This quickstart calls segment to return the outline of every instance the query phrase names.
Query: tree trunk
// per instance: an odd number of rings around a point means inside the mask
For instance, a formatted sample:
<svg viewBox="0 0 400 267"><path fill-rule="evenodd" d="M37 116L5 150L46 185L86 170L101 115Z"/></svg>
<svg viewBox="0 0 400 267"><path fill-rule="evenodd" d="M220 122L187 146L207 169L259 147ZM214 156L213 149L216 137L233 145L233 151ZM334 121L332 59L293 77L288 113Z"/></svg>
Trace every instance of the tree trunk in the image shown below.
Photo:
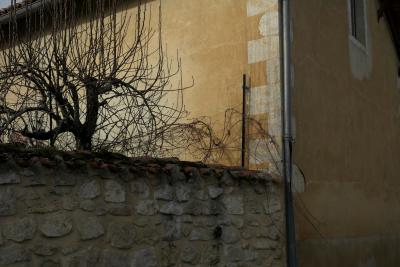
<svg viewBox="0 0 400 267"><path fill-rule="evenodd" d="M88 135L84 133L82 133L83 131L78 135L79 136L75 135L76 145L76 149L78 150L82 150L91 151L92 149L92 135Z"/></svg>

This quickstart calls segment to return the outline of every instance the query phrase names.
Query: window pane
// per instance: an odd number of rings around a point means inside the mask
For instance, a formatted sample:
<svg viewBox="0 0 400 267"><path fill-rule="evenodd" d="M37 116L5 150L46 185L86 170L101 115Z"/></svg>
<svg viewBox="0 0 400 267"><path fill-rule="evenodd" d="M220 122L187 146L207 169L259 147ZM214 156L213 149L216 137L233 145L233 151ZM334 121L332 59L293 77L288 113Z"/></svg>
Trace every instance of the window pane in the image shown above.
<svg viewBox="0 0 400 267"><path fill-rule="evenodd" d="M358 40L363 44L365 45L366 44L365 23L365 15L364 0L355 0L355 4L356 4L355 8L356 16L356 34L357 40Z"/></svg>
<svg viewBox="0 0 400 267"><path fill-rule="evenodd" d="M351 26L353 38L354 36L358 41L364 45L366 45L366 34L365 15L365 11L364 0L351 0L351 21L352 25Z"/></svg>

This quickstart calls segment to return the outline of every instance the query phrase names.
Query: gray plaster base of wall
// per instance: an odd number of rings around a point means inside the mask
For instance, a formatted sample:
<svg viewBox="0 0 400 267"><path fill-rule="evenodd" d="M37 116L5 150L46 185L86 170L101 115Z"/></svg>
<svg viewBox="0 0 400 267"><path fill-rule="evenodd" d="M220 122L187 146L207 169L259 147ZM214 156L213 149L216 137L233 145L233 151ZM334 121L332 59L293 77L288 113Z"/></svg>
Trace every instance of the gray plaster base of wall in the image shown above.
<svg viewBox="0 0 400 267"><path fill-rule="evenodd" d="M400 235L384 235L380 236L361 237L347 238L340 238L320 240L297 241L298 249L299 267L318 267L322 266L327 267L398 267L400 263Z"/></svg>
<svg viewBox="0 0 400 267"><path fill-rule="evenodd" d="M101 159L84 159L58 156L54 158L3 154L0 166L0 266L100 266L115 267L205 266L284 266L282 227L283 223L280 185L275 184L267 177L254 173L224 169L219 167L189 166L179 162L174 163L142 161L120 162L116 159L108 162Z"/></svg>

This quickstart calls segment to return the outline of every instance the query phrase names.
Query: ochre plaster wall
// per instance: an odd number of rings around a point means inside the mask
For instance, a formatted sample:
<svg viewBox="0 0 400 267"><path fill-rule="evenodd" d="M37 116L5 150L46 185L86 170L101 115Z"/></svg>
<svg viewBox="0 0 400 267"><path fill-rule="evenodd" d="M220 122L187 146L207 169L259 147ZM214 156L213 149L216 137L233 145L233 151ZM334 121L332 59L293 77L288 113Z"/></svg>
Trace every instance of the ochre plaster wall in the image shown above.
<svg viewBox="0 0 400 267"><path fill-rule="evenodd" d="M279 9L277 0L204 0L200 1L192 0L162 0L162 13L163 41L168 47L169 56L173 57L177 50L182 61L183 79L183 85L189 85L194 80L194 86L186 91L184 96L185 106L191 118L204 117L209 117L213 127L218 134L224 127L225 113L229 108L242 112L242 88L243 74L247 75L249 89L248 98L248 116L258 120L262 125L275 139L279 144L281 137L280 110L279 33ZM272 158L279 159L279 153L274 150L274 155L269 155L264 136L253 136L248 139L247 163L252 168L258 169L271 167L268 163ZM231 165L240 165L241 147L241 123L236 123L228 142L226 150L220 162ZM153 10L157 10L159 2L154 0L151 4ZM240 115L233 120L241 120Z"/></svg>
<svg viewBox="0 0 400 267"><path fill-rule="evenodd" d="M348 8L347 1L301 0L293 3L294 113L296 124L296 141L294 147L294 161L304 173L306 183L305 192L297 195L296 200L300 266L306 267L323 266L349 266L353 267L398 266L400 259L396 246L389 245L399 243L398 236L400 229L400 212L398 208L400 197L399 163L400 155L400 131L398 73L397 58L388 28L383 18L378 24L376 1L368 0L368 25L370 37L370 49L371 71L361 81L354 76L351 67L349 45ZM310 221L318 228L316 232ZM323 240L318 231L326 238Z"/></svg>

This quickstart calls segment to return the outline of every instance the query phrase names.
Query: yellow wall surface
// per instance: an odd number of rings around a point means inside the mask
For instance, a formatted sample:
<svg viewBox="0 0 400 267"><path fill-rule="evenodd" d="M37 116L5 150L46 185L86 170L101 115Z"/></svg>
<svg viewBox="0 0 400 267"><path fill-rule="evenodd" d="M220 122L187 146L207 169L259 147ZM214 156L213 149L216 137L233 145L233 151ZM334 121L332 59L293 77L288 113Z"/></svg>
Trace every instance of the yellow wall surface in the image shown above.
<svg viewBox="0 0 400 267"><path fill-rule="evenodd" d="M182 61L183 77L183 85L189 85L194 78L194 86L185 91L185 106L191 118L209 117L212 125L218 136L222 136L221 132L224 127L226 111L232 109L242 112L242 94L243 74L247 74L247 82L249 87L247 113L250 118L258 120L265 129L280 143L280 92L279 57L279 31L278 0L201 0L163 0L161 5L162 17L163 42L167 45L170 56L178 51ZM261 168L268 167L267 161L271 161L271 156L262 137L254 136L247 139L248 154L246 152L246 164L252 168ZM230 165L240 165L241 147L241 127L240 116L236 115L233 119L236 125L227 141L224 155L219 162ZM160 1L153 1L151 7L156 11Z"/></svg>
<svg viewBox="0 0 400 267"><path fill-rule="evenodd" d="M329 266L369 267L382 266L399 266L400 257L391 244L398 243L397 235L400 230L400 182L399 178L400 164L400 91L398 85L398 61L387 24L383 18L378 24L377 13L377 1L367 0L369 37L366 62L354 60L354 49L349 41L348 1L300 0L293 2L294 113L296 124L296 141L294 147L294 161L304 173L306 185L304 193L298 193L296 197L296 216L299 245L299 259L302 267Z"/></svg>

